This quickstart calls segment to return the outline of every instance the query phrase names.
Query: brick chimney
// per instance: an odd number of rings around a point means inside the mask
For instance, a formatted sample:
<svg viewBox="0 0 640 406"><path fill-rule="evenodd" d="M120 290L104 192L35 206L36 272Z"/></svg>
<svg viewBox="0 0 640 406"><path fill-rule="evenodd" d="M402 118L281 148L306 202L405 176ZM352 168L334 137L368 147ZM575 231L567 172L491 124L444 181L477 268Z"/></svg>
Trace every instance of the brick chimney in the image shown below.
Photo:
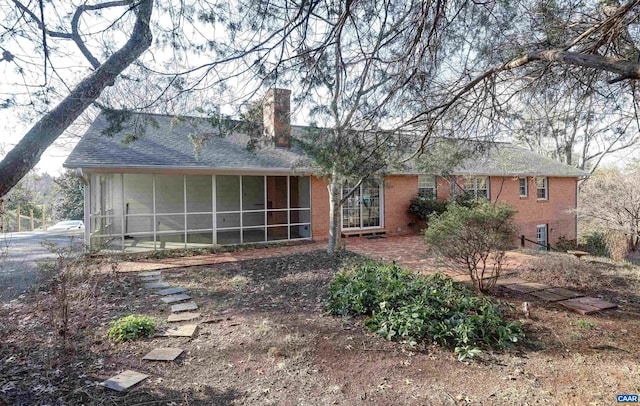
<svg viewBox="0 0 640 406"><path fill-rule="evenodd" d="M285 148L290 148L291 144L290 106L291 89L270 88L263 100L263 115L265 136L273 140L276 147Z"/></svg>

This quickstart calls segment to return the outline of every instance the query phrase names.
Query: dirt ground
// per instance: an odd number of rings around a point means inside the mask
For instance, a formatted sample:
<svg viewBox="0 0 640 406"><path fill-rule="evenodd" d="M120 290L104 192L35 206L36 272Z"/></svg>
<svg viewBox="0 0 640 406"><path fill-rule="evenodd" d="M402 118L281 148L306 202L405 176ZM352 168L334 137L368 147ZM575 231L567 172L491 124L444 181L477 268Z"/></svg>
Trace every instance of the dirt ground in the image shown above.
<svg viewBox="0 0 640 406"><path fill-rule="evenodd" d="M605 405L614 404L618 393L640 393L640 308L623 304L619 309L585 317L556 306L499 290L495 294L520 309L523 299L531 302L531 319L522 319L528 339L513 351L484 353L477 361L459 362L450 349L442 349L427 343L411 350L399 343L385 341L363 327L363 320L336 318L323 312L327 284L343 262L356 255L347 253L333 259L321 251L284 256L162 271L168 281L189 289L203 315L198 333L194 338L154 338L117 344L106 339L109 321L128 314L144 314L166 319L170 311L134 275L104 275L95 291L97 298L84 308L71 315L76 324L71 348L60 349L61 338L49 325L54 297L47 291L36 292L4 305L0 310L3 322L0 328L0 404L99 405L356 405L360 404L393 405L457 404L513 405ZM97 387L97 383L128 368L151 375L149 379L123 394ZM155 363L141 360L144 354L158 346L183 347L186 351L173 363Z"/></svg>

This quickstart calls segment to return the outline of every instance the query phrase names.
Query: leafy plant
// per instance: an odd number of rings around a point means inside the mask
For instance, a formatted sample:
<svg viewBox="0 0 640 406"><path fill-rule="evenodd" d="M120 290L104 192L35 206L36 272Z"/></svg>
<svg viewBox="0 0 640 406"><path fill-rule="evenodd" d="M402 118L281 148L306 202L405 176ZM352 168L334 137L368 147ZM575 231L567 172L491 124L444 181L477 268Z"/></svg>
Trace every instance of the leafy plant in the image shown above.
<svg viewBox="0 0 640 406"><path fill-rule="evenodd" d="M514 210L508 206L502 204L494 205L487 201L480 201L471 207L461 206L457 204L451 204L443 214L430 216L429 227L424 232L426 242L434 246L439 254L458 266L462 265L467 269L477 291L482 292L490 291L495 284L501 272L504 259L504 250L513 244L516 234L516 230L513 224Z"/></svg>
<svg viewBox="0 0 640 406"><path fill-rule="evenodd" d="M432 198L416 197L411 200L410 204L407 210L407 213L416 217L423 221L427 221L430 215L434 214L441 214L446 210L448 203L447 201L439 201Z"/></svg>
<svg viewBox="0 0 640 406"><path fill-rule="evenodd" d="M476 356L482 347L506 348L511 346L524 336L519 322L510 322L504 319L501 307L486 297L473 294L468 288L446 276L438 274L421 277L394 264L385 265L370 261L347 268L336 275L329 288L328 311L335 315L368 315L365 324L373 331L389 340L402 340L413 345L420 341L431 340L443 346L458 348L456 352L460 359Z"/></svg>
<svg viewBox="0 0 640 406"><path fill-rule="evenodd" d="M576 323L572 323L584 329L592 329L598 326L596 325L598 324L583 319L579 319L574 322Z"/></svg>
<svg viewBox="0 0 640 406"><path fill-rule="evenodd" d="M121 341L134 340L143 337L150 337L155 333L156 321L150 317L142 315L129 315L112 322L112 326L109 330L108 337L116 341Z"/></svg>
<svg viewBox="0 0 640 406"><path fill-rule="evenodd" d="M597 231L593 231L585 236L584 237L585 243L584 245L585 251L589 252L591 255L610 258L611 254L607 243L607 239L604 233Z"/></svg>

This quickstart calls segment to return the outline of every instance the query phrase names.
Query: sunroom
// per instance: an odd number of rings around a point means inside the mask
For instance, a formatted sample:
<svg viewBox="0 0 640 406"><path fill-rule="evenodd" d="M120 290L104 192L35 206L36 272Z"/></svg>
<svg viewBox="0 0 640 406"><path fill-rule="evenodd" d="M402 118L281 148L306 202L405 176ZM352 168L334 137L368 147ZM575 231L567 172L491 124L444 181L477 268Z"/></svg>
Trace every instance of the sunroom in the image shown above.
<svg viewBox="0 0 640 406"><path fill-rule="evenodd" d="M158 173L95 173L88 176L86 216L89 220L86 232L92 249L103 249L133 252L167 249L191 249L225 245L307 239L311 239L311 191L309 176L275 175L184 174Z"/></svg>

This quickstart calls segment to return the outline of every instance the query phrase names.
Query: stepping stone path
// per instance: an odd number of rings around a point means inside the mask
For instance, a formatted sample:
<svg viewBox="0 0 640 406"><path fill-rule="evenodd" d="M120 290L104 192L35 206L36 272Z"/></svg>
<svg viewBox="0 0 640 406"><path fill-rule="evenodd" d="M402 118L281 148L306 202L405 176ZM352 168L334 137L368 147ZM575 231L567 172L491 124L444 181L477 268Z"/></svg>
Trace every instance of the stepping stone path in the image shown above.
<svg viewBox="0 0 640 406"><path fill-rule="evenodd" d="M184 294L175 294L177 295L172 295L166 296L161 298L161 301L166 304L184 301L186 300L190 300L192 298L188 295Z"/></svg>
<svg viewBox="0 0 640 406"><path fill-rule="evenodd" d="M200 317L200 313L199 313L180 312L182 313L175 313L168 316L167 321L168 322L172 322L189 321Z"/></svg>
<svg viewBox="0 0 640 406"><path fill-rule="evenodd" d="M155 282L153 283L146 283L144 286L145 288L150 289L167 288L171 286L169 283L165 282Z"/></svg>
<svg viewBox="0 0 640 406"><path fill-rule="evenodd" d="M184 312L184 311L197 310L198 308L197 304L194 302L190 302L188 303L184 303L173 305L171 306L171 310L173 313Z"/></svg>
<svg viewBox="0 0 640 406"><path fill-rule="evenodd" d="M120 392L125 390L148 378L148 375L140 373L131 370L127 370L117 375L112 377L101 383L101 385L107 388Z"/></svg>
<svg viewBox="0 0 640 406"><path fill-rule="evenodd" d="M186 290L185 288L179 287L174 287L170 288L157 291L158 294L163 295L172 295L185 292Z"/></svg>
<svg viewBox="0 0 640 406"><path fill-rule="evenodd" d="M549 287L547 285L531 282L524 283L518 283L504 286L508 289L513 290L517 292L525 294L537 291L542 290Z"/></svg>
<svg viewBox="0 0 640 406"><path fill-rule="evenodd" d="M140 280L145 281L143 282L156 281L162 280L162 277L158 275L159 276L152 276L140 277Z"/></svg>
<svg viewBox="0 0 640 406"><path fill-rule="evenodd" d="M588 297L581 297L565 300L557 303L561 305L581 314L586 315L598 312L604 310L616 308L618 307L616 304L608 302L598 298Z"/></svg>
<svg viewBox="0 0 640 406"><path fill-rule="evenodd" d="M155 292L165 297L160 298L162 302L168 304L192 299L191 297L183 292L188 290L180 286L173 287L168 283L163 281L162 272L157 270L138 273L138 276L141 281L146 282L144 286L148 289L163 289ZM107 388L118 391L123 391L142 381L148 377L148 375L128 370L108 379L100 384ZM197 304L193 301L186 303L181 303L170 306L172 314L167 319L168 322L174 322L189 321L200 317L200 313L190 313L187 311L199 309ZM185 351L179 348L168 348L155 348L143 357L143 360L154 361L173 361ZM193 337L198 328L198 323L174 326L157 335L168 337ZM182 273L178 275L170 275L167 277L174 278L182 276Z"/></svg>
<svg viewBox="0 0 640 406"><path fill-rule="evenodd" d="M185 325L178 326L167 329L164 333L160 334L160 336L171 337L192 337L197 330L198 326L197 324L187 324Z"/></svg>
<svg viewBox="0 0 640 406"><path fill-rule="evenodd" d="M608 302L598 298L591 297L587 297L577 292L568 289L557 287L551 287L543 284L511 279L502 281L497 283L508 289L523 294L528 294L548 302L554 302L568 309L581 314L586 315L609 309L618 308L616 304Z"/></svg>
<svg viewBox="0 0 640 406"><path fill-rule="evenodd" d="M148 277L157 276L161 276L161 271L149 271L145 272L142 272L137 275L140 277Z"/></svg>
<svg viewBox="0 0 640 406"><path fill-rule="evenodd" d="M558 294L550 291L551 290L542 290L538 291L532 292L530 294L543 300L549 302L555 302L568 299L567 298L567 297Z"/></svg>
<svg viewBox="0 0 640 406"><path fill-rule="evenodd" d="M552 288L545 289L548 291L558 295L564 296L565 299L568 299L585 296L581 294L567 289L558 287L554 287Z"/></svg>
<svg viewBox="0 0 640 406"><path fill-rule="evenodd" d="M158 361L173 361L185 351L178 348L156 348L151 351L143 357L143 360Z"/></svg>

